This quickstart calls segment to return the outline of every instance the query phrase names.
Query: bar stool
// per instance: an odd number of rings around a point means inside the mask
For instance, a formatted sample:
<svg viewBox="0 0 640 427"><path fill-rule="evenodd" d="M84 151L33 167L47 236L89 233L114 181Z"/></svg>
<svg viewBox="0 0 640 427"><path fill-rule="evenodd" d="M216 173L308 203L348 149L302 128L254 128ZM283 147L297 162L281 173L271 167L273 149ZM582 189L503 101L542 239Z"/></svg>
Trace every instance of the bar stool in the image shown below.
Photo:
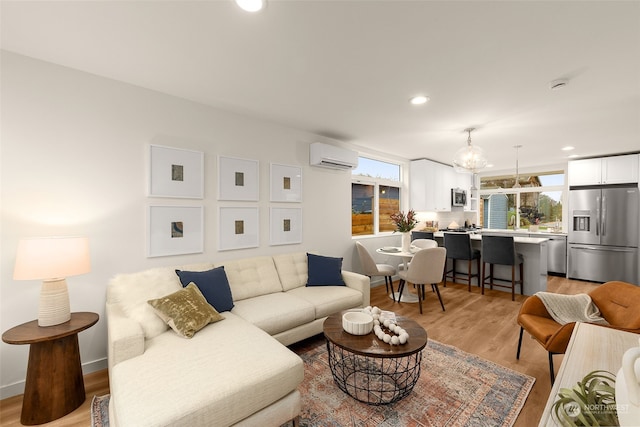
<svg viewBox="0 0 640 427"><path fill-rule="evenodd" d="M412 241L418 239L426 239L435 240L434 237L434 233L432 232L416 231L412 231L411 235L411 239Z"/></svg>
<svg viewBox="0 0 640 427"><path fill-rule="evenodd" d="M515 245L513 236L498 236L482 235L482 294L484 294L486 279L490 280L489 285L492 290L493 286L506 287L510 287L512 292L512 301L515 301L515 290L516 284L520 284L520 293L523 294L523 255L515 252ZM510 285L496 284L495 280L506 282L510 281L507 279L494 278L494 264L503 265L511 265L511 276ZM515 280L515 265L519 265L519 281ZM485 276L485 264L490 263L489 276Z"/></svg>
<svg viewBox="0 0 640 427"><path fill-rule="evenodd" d="M473 277L477 277L478 285L480 287L480 269L481 255L480 251L471 247L470 235L466 233L448 233L444 232L444 245L446 251L447 258L452 259L452 269L447 271L445 262L445 287L447 278L451 277L453 282L456 282L456 275L459 274L466 276L460 280L467 281L469 293L471 290L471 281ZM456 273L456 260L467 260L467 273ZM477 260L477 270L476 274L472 274L472 264L473 260Z"/></svg>

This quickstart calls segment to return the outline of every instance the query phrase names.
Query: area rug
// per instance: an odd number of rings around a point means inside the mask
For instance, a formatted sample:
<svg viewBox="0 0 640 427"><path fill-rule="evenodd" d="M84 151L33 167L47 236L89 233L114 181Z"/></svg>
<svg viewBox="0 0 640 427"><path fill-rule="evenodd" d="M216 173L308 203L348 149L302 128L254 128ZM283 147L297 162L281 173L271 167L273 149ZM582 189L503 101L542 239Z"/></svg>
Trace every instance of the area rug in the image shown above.
<svg viewBox="0 0 640 427"><path fill-rule="evenodd" d="M91 427L108 427L109 423L108 414L110 395L103 396L94 396L91 403Z"/></svg>
<svg viewBox="0 0 640 427"><path fill-rule="evenodd" d="M295 345L292 349L304 360L304 381L299 387L302 397L301 427L367 427L371 426L394 427L460 427L465 426L482 427L513 426L536 379L517 372L445 344L430 340L424 350L420 377L412 393L403 399L390 405L374 406L359 402L342 392L334 383L328 363L324 338L318 336ZM109 395L100 397L94 396L91 406L91 427L109 427L108 412Z"/></svg>
<svg viewBox="0 0 640 427"><path fill-rule="evenodd" d="M414 427L513 426L536 379L517 372L445 344L430 340L424 350L420 377L412 393L405 398L390 405L374 406L356 401L340 390L334 383L328 364L326 346L323 339L316 338L295 349L304 361L305 379L299 388L302 396L302 408L301 425L307 427L346 426L409 426Z"/></svg>

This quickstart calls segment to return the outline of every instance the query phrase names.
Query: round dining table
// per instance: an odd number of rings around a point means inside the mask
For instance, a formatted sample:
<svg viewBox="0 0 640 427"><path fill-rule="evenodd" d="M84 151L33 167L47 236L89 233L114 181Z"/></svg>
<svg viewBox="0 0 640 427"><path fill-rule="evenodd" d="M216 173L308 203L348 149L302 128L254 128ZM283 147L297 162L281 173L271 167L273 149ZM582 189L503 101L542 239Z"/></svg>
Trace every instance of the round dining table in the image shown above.
<svg viewBox="0 0 640 427"><path fill-rule="evenodd" d="M402 258L403 263L405 271L407 271L409 262L413 257L415 253L410 250L409 252L403 251L401 247L393 247L389 246L376 249L376 253L389 256L398 257ZM417 295L409 292L404 292L399 302L413 303L417 303L419 300ZM393 298L392 294L389 294L389 298ZM420 248L411 247L417 250Z"/></svg>

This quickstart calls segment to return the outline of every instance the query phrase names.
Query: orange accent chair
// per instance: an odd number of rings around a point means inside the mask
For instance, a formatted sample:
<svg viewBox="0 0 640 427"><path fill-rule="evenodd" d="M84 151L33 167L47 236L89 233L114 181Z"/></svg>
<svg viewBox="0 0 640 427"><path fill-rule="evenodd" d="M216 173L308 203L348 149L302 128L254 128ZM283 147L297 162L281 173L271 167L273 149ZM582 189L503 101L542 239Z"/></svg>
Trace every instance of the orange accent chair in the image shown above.
<svg viewBox="0 0 640 427"><path fill-rule="evenodd" d="M551 382L553 384L555 378L552 355L557 354L564 354L575 326L575 322L560 325L551 316L540 299L534 295L524 301L517 318L517 323L521 326L517 351L517 359L519 359L524 329L548 351ZM619 281L611 281L601 285L589 293L592 300L600 311L602 317L610 324L601 326L640 334L640 287L632 284Z"/></svg>

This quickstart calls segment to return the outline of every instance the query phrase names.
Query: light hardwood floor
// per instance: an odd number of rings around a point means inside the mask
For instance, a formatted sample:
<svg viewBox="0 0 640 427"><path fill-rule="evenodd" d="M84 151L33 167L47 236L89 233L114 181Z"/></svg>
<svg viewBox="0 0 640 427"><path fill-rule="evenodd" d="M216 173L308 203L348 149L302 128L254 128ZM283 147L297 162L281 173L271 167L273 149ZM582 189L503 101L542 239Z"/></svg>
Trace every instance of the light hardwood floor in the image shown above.
<svg viewBox="0 0 640 427"><path fill-rule="evenodd" d="M394 303L386 294L384 285L372 288L371 304L414 319L427 330L429 338L455 346L461 349L536 378L533 388L514 426L519 427L537 426L551 389L549 377L547 353L538 343L525 337L519 362L515 359L519 329L516 323L516 317L520 306L526 297L517 295L514 303L509 292L487 290L482 297L479 288L474 286L469 294L466 285L447 283L446 287L440 287L446 311L442 311L436 297L428 291L427 298L423 303L423 315L419 314L417 304L403 303ZM108 375L105 369L85 376L85 386L87 398L83 405L69 415L42 426L73 426L90 427L90 403L93 396L109 394ZM587 293L597 285L591 283L550 276L548 282L548 291L566 294ZM0 426L19 426L22 396L15 396L0 401ZM554 357L556 373L561 363L562 356L558 355Z"/></svg>

